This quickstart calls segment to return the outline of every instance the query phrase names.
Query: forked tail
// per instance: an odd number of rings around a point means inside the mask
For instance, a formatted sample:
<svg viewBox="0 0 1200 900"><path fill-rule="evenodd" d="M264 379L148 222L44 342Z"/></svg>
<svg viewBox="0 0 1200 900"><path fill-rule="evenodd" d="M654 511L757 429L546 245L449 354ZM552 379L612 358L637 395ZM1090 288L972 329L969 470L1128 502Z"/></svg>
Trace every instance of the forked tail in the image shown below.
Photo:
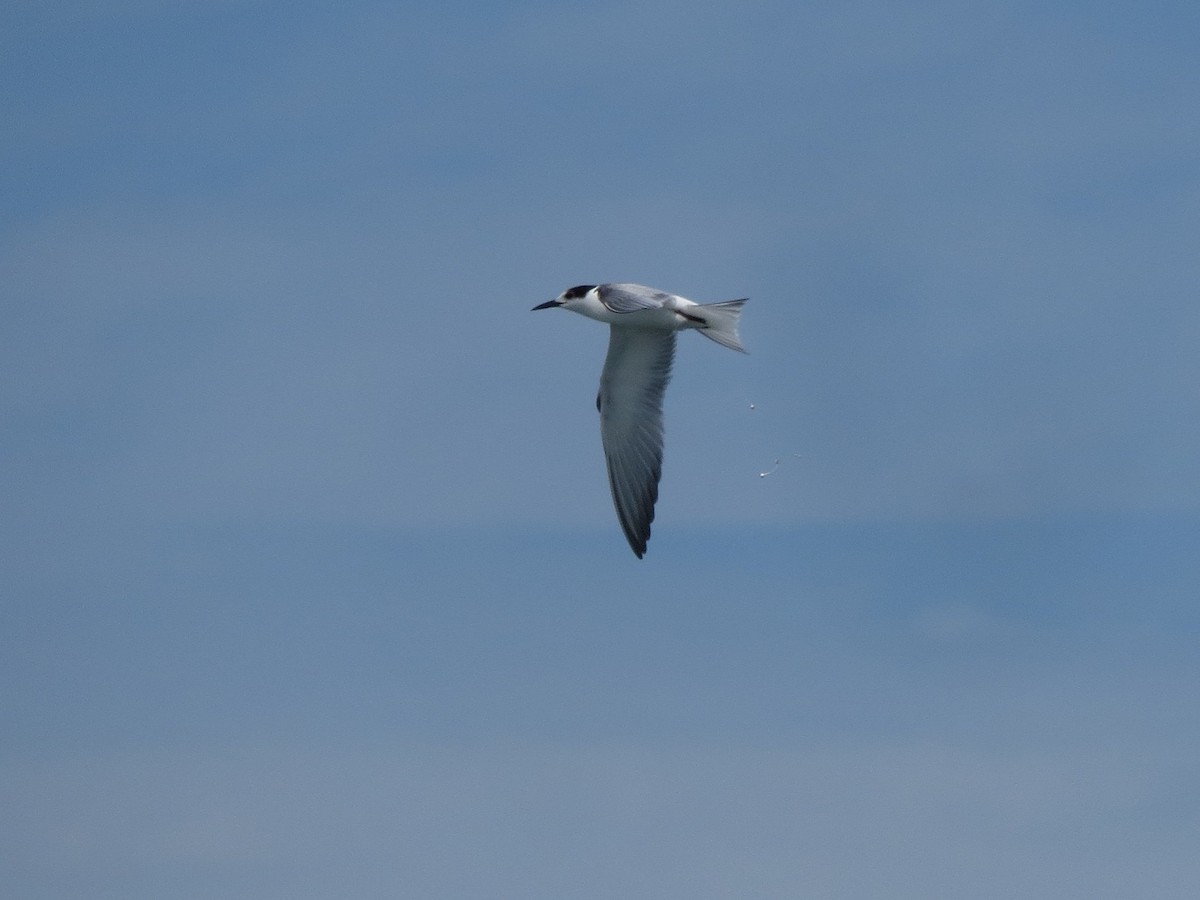
<svg viewBox="0 0 1200 900"><path fill-rule="evenodd" d="M699 313L698 317L703 319L704 324L696 326L700 333L722 345L743 353L747 352L741 343L737 330L738 320L746 298L734 300L700 305L688 311L693 314Z"/></svg>

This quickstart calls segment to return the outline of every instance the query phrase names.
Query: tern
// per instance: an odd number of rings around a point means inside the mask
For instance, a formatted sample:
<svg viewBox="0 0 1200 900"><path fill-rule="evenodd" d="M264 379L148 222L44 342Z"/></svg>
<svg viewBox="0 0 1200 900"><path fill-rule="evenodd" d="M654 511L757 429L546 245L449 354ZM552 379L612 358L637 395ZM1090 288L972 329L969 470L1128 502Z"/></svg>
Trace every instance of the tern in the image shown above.
<svg viewBox="0 0 1200 900"><path fill-rule="evenodd" d="M644 556L651 530L661 473L663 452L663 396L670 377L678 330L693 329L724 346L745 353L737 332L738 319L746 298L702 305L679 296L636 284L616 283L574 286L556 298L534 307L533 311L560 307L610 325L610 340L596 400L610 488L618 520L633 552L639 559Z"/></svg>

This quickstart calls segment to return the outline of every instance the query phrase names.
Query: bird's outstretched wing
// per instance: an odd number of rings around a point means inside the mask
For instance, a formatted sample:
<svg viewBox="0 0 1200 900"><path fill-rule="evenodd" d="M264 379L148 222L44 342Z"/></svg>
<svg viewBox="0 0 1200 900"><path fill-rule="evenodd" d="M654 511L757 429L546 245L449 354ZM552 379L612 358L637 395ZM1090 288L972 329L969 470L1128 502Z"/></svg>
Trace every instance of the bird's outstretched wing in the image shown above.
<svg viewBox="0 0 1200 900"><path fill-rule="evenodd" d="M655 330L611 326L609 346L596 400L600 416L602 441L613 500L620 524L634 553L641 559L646 550L661 474L663 443L663 395L670 377L675 347L675 333Z"/></svg>
<svg viewBox="0 0 1200 900"><path fill-rule="evenodd" d="M658 309L670 295L641 285L620 283L622 284L605 284L597 286L597 294L604 306L614 313L626 313L649 309Z"/></svg>

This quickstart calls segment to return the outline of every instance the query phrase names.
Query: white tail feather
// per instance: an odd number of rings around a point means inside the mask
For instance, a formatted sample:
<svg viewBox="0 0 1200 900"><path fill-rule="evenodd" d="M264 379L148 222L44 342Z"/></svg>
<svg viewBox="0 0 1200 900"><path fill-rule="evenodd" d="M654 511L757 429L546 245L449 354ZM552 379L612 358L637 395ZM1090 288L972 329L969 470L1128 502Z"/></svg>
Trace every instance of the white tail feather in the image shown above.
<svg viewBox="0 0 1200 900"><path fill-rule="evenodd" d="M709 304L702 304L689 310L689 314L694 315L698 313L705 323L696 327L700 333L722 345L743 353L747 352L741 343L737 330L738 320L746 298Z"/></svg>

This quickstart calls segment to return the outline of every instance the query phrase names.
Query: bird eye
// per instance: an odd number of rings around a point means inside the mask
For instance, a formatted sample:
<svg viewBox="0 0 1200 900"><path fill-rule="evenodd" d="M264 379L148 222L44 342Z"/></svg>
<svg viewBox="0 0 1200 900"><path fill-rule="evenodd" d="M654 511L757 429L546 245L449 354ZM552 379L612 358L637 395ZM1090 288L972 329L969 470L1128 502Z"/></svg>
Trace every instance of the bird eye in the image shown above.
<svg viewBox="0 0 1200 900"><path fill-rule="evenodd" d="M565 299L576 299L584 296L596 286L594 285L580 285L571 288L563 295Z"/></svg>

